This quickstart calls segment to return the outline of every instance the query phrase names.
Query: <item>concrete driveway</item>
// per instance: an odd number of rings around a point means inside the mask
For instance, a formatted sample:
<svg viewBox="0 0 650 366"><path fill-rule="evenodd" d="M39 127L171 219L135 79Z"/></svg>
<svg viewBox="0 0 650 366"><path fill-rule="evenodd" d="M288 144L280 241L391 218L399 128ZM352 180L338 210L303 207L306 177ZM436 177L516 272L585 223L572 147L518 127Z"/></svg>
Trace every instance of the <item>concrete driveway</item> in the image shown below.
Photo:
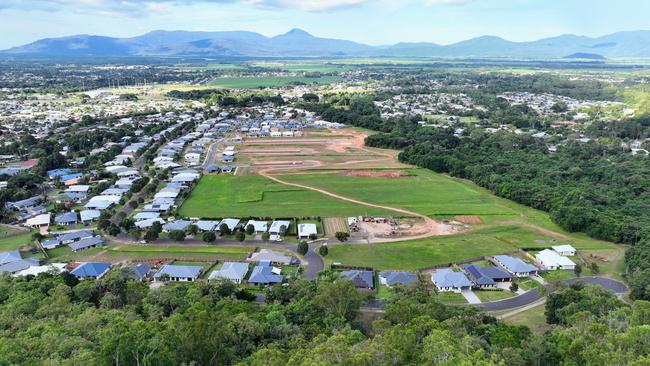
<svg viewBox="0 0 650 366"><path fill-rule="evenodd" d="M461 293L465 298L468 302L470 304L479 304L483 303L481 301L473 291L469 290L462 290Z"/></svg>

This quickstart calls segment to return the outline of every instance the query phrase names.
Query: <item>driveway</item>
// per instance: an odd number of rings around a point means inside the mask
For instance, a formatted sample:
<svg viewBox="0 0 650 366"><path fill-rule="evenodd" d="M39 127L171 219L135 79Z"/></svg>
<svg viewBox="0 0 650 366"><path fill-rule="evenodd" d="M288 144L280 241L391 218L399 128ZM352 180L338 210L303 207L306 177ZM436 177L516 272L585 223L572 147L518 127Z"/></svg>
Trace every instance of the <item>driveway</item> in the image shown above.
<svg viewBox="0 0 650 366"><path fill-rule="evenodd" d="M479 304L483 303L482 302L474 292L470 290L462 290L461 293L470 305Z"/></svg>

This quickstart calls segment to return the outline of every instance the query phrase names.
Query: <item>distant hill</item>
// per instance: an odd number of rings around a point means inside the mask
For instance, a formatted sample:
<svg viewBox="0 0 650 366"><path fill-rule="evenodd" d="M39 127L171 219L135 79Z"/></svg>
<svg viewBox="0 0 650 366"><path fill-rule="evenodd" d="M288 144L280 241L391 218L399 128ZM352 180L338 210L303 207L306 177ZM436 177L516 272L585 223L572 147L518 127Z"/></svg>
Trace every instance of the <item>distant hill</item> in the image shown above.
<svg viewBox="0 0 650 366"><path fill-rule="evenodd" d="M596 60L605 60L607 59L603 56L598 54L590 53L573 53L575 54L568 55L563 58L566 59L577 59Z"/></svg>
<svg viewBox="0 0 650 366"><path fill-rule="evenodd" d="M528 42L514 42L493 36L483 36L448 45L440 45L432 43L399 43L394 45L377 47L350 41L316 37L300 29L295 29L274 37L267 37L258 33L243 31L205 32L173 31L154 31L137 37L127 38L117 38L89 35L78 35L60 38L44 39L22 46L0 51L0 56L27 57L128 57L300 57L374 56L379 57L494 57L533 59L551 59L572 58L589 59L650 57L650 31L639 31L621 32L595 38L572 35L565 35Z"/></svg>

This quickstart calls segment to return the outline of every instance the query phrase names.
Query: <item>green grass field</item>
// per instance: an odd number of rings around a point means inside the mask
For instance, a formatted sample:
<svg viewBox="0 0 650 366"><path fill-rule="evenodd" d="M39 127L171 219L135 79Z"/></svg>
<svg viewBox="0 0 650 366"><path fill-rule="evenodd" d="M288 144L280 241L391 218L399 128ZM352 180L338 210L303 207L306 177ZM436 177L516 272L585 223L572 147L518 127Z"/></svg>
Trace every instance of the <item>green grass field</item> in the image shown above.
<svg viewBox="0 0 650 366"><path fill-rule="evenodd" d="M301 83L314 84L312 83L323 84L327 84L335 82L341 79L337 76L308 77L292 76L266 76L264 77L226 77L214 79L210 84L215 87L234 89L250 89L270 87L280 87L289 85L296 82Z"/></svg>
<svg viewBox="0 0 650 366"><path fill-rule="evenodd" d="M279 69L286 71L299 72L316 72L327 73L339 71L343 71L351 69L351 66L333 64L324 62L257 62L250 65L256 67Z"/></svg>
<svg viewBox="0 0 650 366"><path fill-rule="evenodd" d="M279 184L260 176L242 176L219 175L215 176L204 176L180 208L179 213L186 217L209 217L213 218L234 217L308 217L312 216L333 217L340 217L369 214L386 215L386 211L358 205L331 198L316 192L289 187Z"/></svg>
<svg viewBox="0 0 650 366"><path fill-rule="evenodd" d="M14 250L24 246L32 244L32 238L30 232L25 232L23 233L16 230L5 227L0 227L0 251L5 251Z"/></svg>
<svg viewBox="0 0 650 366"><path fill-rule="evenodd" d="M522 312L509 317L503 319L503 321L509 324L514 325L522 325L530 327L534 332L538 333L542 333L546 331L552 327L546 323L546 319L544 314L545 308L544 304L528 309Z"/></svg>

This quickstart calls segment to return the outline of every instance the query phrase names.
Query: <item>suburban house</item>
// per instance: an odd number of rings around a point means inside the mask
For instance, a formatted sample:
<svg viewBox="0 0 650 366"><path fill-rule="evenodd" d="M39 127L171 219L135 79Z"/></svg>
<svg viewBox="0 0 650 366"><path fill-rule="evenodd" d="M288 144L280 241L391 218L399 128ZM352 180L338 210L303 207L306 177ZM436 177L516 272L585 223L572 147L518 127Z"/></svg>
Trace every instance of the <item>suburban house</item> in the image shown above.
<svg viewBox="0 0 650 366"><path fill-rule="evenodd" d="M147 211L142 211L133 216L133 218L136 222L139 221L145 220L158 218L160 217L160 213L159 212Z"/></svg>
<svg viewBox="0 0 650 366"><path fill-rule="evenodd" d="M270 285L284 282L283 281L285 277L280 274L281 273L280 269L271 267L268 261L262 262L258 266L254 267L252 272L248 280L248 283L258 285Z"/></svg>
<svg viewBox="0 0 650 366"><path fill-rule="evenodd" d="M497 267L483 267L473 264L465 264L463 269L473 284L473 287L483 289L497 289L497 282L508 282L512 281L512 276L504 270Z"/></svg>
<svg viewBox="0 0 650 366"><path fill-rule="evenodd" d="M41 214L26 220L25 225L29 227L36 228L48 227L50 223L51 219L51 214L49 213L44 213L46 214Z"/></svg>
<svg viewBox="0 0 650 366"><path fill-rule="evenodd" d="M258 252L253 253L245 260L248 262L260 262L267 261L274 264L285 265L290 265L295 263L292 258L280 252L277 252L266 249L262 249Z"/></svg>
<svg viewBox="0 0 650 366"><path fill-rule="evenodd" d="M140 264L130 266L126 267L126 268L132 272L128 276L139 281L143 281L148 277L151 270L151 266L148 264L144 263L140 263Z"/></svg>
<svg viewBox="0 0 650 366"><path fill-rule="evenodd" d="M443 292L456 292L460 293L462 291L471 289L472 284L465 274L461 272L456 272L449 268L443 268L435 271L431 276L432 281L435 285L438 291Z"/></svg>
<svg viewBox="0 0 650 366"><path fill-rule="evenodd" d="M111 267L111 263L105 262L83 262L72 271L71 270L71 274L75 276L80 280L87 279L99 279L103 277L109 271Z"/></svg>
<svg viewBox="0 0 650 366"><path fill-rule="evenodd" d="M290 221L283 220L279 220L277 221L273 221L269 229L269 233L272 235L278 235L282 236L285 235L290 225Z"/></svg>
<svg viewBox="0 0 650 366"><path fill-rule="evenodd" d="M345 278L351 281L357 288L366 289L374 289L374 276L372 271L350 270L352 271L344 271L340 273L340 278Z"/></svg>
<svg viewBox="0 0 650 366"><path fill-rule="evenodd" d="M167 280L171 281L184 282L192 282L198 279L203 269L202 267L198 266L170 265L165 265L159 269L159 271L154 274L154 281L158 282Z"/></svg>
<svg viewBox="0 0 650 366"><path fill-rule="evenodd" d="M48 250L53 249L61 245L61 243L59 240L55 239L49 239L51 240L47 240L43 241L40 243L43 248Z"/></svg>
<svg viewBox="0 0 650 366"><path fill-rule="evenodd" d="M575 256L577 251L573 246L569 245L560 245L556 246L552 246L552 250L558 253L559 255L564 256Z"/></svg>
<svg viewBox="0 0 650 366"><path fill-rule="evenodd" d="M99 219L101 215L101 211L97 210L81 210L80 213L81 222L84 224L89 224Z"/></svg>
<svg viewBox="0 0 650 366"><path fill-rule="evenodd" d="M307 239L312 235L317 235L317 228L316 224L310 223L305 223L303 224L299 224L298 227L298 237L301 239Z"/></svg>
<svg viewBox="0 0 650 366"><path fill-rule="evenodd" d="M31 275L36 276L42 273L60 273L64 271L66 264L64 263L53 263L45 265L32 265L25 269L21 271L16 272L12 275L15 277Z"/></svg>
<svg viewBox="0 0 650 366"><path fill-rule="evenodd" d="M213 271L209 277L209 280L214 280L223 279L232 281L238 284L242 283L245 277L248 272L248 263L232 262L225 262L219 270Z"/></svg>
<svg viewBox="0 0 650 366"><path fill-rule="evenodd" d="M408 286L417 283L418 279L418 275L408 272L379 272L379 279L381 284L388 287L391 287L397 284Z"/></svg>
<svg viewBox="0 0 650 366"><path fill-rule="evenodd" d="M100 195L92 197L86 204L84 208L88 209L103 210L108 208L119 203L121 197L117 196L108 195L106 196Z"/></svg>
<svg viewBox="0 0 650 366"><path fill-rule="evenodd" d="M177 220L166 224L162 226L163 232L179 231L183 231L187 229L192 223L191 221L185 220Z"/></svg>
<svg viewBox="0 0 650 366"><path fill-rule="evenodd" d="M229 229L230 231L234 231L237 227L239 225L240 221L239 219L226 218L221 221L217 227L216 231L220 233L220 226L225 224Z"/></svg>
<svg viewBox="0 0 650 366"><path fill-rule="evenodd" d="M82 239L68 244L68 246L73 252L77 252L96 247L105 245L104 241L100 236L91 237Z"/></svg>
<svg viewBox="0 0 650 366"><path fill-rule="evenodd" d="M8 274L12 275L25 270L33 266L37 266L40 264L38 259L20 259L20 260L7 263L0 265L0 274Z"/></svg>
<svg viewBox="0 0 650 366"><path fill-rule="evenodd" d="M19 251L20 250L16 250L12 251L0 252L0 265L13 262L18 261L22 259L22 257Z"/></svg>
<svg viewBox="0 0 650 366"><path fill-rule="evenodd" d="M557 253L556 251L548 249L544 249L535 256L536 260L547 270L555 270L559 269L570 270L575 270L575 263L570 259Z"/></svg>
<svg viewBox="0 0 650 366"><path fill-rule="evenodd" d="M78 219L77 214L76 212L68 212L56 216L55 219L55 223L58 225L73 225L78 223Z"/></svg>
<svg viewBox="0 0 650 366"><path fill-rule="evenodd" d="M521 259L505 255L498 255L493 257L496 264L503 268L509 273L514 276L519 277L524 277L537 274L538 269L534 266L521 260Z"/></svg>
<svg viewBox="0 0 650 366"><path fill-rule="evenodd" d="M201 220L196 222L196 227L197 225L198 230L207 232L210 231L215 231L218 226L219 226L220 222L220 221Z"/></svg>
<svg viewBox="0 0 650 366"><path fill-rule="evenodd" d="M244 227L245 228L247 229L250 224L254 227L254 232L259 234L262 233L266 232L268 229L268 223L265 221L263 221L249 220Z"/></svg>
<svg viewBox="0 0 650 366"><path fill-rule="evenodd" d="M92 237L94 236L92 231L88 230L83 230L81 231L72 232L68 233L60 234L57 238L61 243L62 244L66 244L71 243L77 241L81 239Z"/></svg>

